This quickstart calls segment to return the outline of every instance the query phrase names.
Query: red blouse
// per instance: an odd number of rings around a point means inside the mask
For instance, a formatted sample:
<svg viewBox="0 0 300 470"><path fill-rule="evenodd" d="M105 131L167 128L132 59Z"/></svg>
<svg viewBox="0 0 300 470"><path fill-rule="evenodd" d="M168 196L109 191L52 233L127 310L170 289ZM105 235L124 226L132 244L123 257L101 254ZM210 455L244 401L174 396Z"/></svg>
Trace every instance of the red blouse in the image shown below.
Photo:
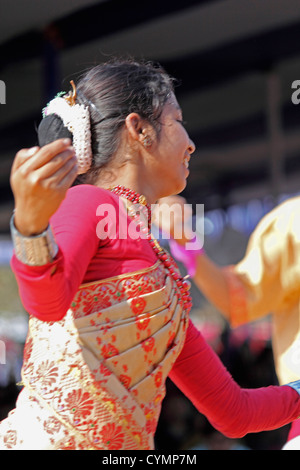
<svg viewBox="0 0 300 470"><path fill-rule="evenodd" d="M52 217L51 223L60 250L53 262L43 266L30 266L22 264L14 255L11 263L18 282L20 294L24 307L29 313L44 321L58 321L64 316L80 284L119 275L152 266L158 259L147 241L140 238L134 240L124 236L124 226L119 211L118 197L106 190L91 185L81 185L71 188L56 214ZM236 384L215 353L207 344L199 331L190 322L184 346L170 374L170 378L208 419L215 428L230 437L241 437L247 433L263 431L277 428L291 422L300 416L300 401L298 393L290 386L274 386L252 390L242 389ZM117 236L104 238L109 231ZM126 229L130 222L126 219Z"/></svg>

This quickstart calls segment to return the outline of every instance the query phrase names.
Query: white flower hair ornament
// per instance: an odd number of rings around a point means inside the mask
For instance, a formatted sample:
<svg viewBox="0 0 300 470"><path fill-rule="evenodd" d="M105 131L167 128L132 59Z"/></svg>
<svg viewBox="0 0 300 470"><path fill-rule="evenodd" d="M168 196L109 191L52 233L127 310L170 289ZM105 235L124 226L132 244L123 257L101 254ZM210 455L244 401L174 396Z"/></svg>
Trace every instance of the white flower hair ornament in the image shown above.
<svg viewBox="0 0 300 470"><path fill-rule="evenodd" d="M71 84L74 91L64 96L64 92L59 93L53 100L49 102L43 110L43 118L53 114L57 115L62 121L65 127L72 133L73 139L73 145L77 159L78 165L78 174L84 174L90 169L92 162L91 133L89 107L82 104L76 103L77 94L75 85L72 79Z"/></svg>

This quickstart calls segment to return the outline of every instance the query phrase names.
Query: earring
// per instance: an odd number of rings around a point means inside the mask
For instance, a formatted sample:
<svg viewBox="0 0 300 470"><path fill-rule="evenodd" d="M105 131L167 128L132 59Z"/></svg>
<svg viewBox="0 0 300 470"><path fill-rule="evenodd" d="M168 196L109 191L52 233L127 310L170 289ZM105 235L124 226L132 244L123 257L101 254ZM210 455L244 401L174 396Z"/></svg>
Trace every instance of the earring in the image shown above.
<svg viewBox="0 0 300 470"><path fill-rule="evenodd" d="M146 135L145 136L143 140L143 144L145 148L147 148L151 146L152 145L152 141L150 137Z"/></svg>

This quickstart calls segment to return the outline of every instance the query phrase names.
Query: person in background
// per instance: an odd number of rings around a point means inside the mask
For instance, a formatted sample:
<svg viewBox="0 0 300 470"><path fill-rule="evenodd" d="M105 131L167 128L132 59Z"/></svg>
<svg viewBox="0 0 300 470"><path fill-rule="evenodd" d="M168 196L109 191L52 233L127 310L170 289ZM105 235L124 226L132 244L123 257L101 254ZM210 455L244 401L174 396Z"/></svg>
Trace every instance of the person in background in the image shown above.
<svg viewBox="0 0 300 470"><path fill-rule="evenodd" d="M190 225L191 209L184 197L177 195L161 199L157 209L157 222L163 230L171 235L170 250L174 258L184 264L196 285L210 302L224 315L232 327L238 326L261 318L271 314L273 352L277 376L280 384L298 380L300 376L300 325L299 321L300 307L300 197L291 198L279 205L262 218L250 237L244 257L237 264L228 266L219 266L209 258L199 240L194 239L192 249L187 248L191 236L187 229ZM300 424L297 419L292 426L284 449L300 449ZM173 218L167 217L171 207Z"/></svg>
<svg viewBox="0 0 300 470"><path fill-rule="evenodd" d="M231 437L240 437L247 433L278 428L296 419L300 414L300 382L251 390L240 388L188 317L192 303L188 283L182 277L174 261L151 235L151 205L164 196L180 193L186 186L190 160L195 148L182 123L182 112L175 95L173 81L163 69L148 63L120 59L98 65L84 74L69 94L60 94L47 105L39 130L39 146L18 151L11 172L11 184L15 200L15 209L11 222L11 231L15 248L12 264L23 304L29 315L29 331L25 346L22 373L23 387L14 410L0 424L0 449L89 449L108 450L153 449L155 432L165 392L166 378L170 378L219 431Z"/></svg>

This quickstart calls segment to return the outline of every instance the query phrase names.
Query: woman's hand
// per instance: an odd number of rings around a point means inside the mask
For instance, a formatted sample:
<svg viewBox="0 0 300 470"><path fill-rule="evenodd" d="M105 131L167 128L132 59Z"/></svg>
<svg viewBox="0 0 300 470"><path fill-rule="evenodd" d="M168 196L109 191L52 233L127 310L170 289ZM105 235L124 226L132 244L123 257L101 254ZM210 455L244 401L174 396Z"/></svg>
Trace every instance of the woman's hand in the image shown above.
<svg viewBox="0 0 300 470"><path fill-rule="evenodd" d="M25 236L29 236L38 234L44 231L48 226L50 217L56 212L64 198L68 189L74 181L77 175L77 161L70 139L60 139L41 148L35 147L28 149L23 149L18 152L13 163L11 172L10 181L15 201L15 225L18 231Z"/></svg>

